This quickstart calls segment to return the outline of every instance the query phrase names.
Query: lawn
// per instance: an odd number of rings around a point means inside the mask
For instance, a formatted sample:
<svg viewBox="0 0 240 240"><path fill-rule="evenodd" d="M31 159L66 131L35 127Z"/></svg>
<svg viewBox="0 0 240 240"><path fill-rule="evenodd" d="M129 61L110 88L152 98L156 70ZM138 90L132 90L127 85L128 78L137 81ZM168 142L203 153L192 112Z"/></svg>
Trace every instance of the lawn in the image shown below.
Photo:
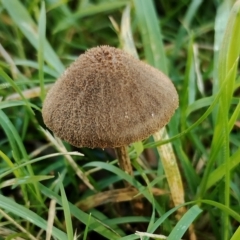
<svg viewBox="0 0 240 240"><path fill-rule="evenodd" d="M240 105L239 90L240 84L238 59L240 50L240 0L214 0L210 1L194 0L172 1L154 0L0 0L0 7L0 239L24 239L95 240L107 239L114 240L153 239L184 240L240 240ZM168 124L148 138L128 145L126 149L133 169L133 174L119 168L118 157L113 148L98 148L76 147L60 139L45 125L42 113L43 104L47 93L54 83L74 61L88 49L103 45L108 45L120 49L163 72L171 79L179 95L179 106ZM135 105L135 109L141 108L141 98ZM121 130L120 136L128 133Z"/></svg>

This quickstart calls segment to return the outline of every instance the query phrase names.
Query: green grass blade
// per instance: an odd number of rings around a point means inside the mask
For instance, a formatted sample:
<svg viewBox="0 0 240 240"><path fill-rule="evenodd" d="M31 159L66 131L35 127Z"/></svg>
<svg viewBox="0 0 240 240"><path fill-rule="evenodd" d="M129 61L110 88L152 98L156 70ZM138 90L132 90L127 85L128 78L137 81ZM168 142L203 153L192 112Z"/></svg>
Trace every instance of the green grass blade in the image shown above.
<svg viewBox="0 0 240 240"><path fill-rule="evenodd" d="M88 222L86 226L87 229L89 229L91 222L91 218L92 216L99 220L103 224L106 226L111 227L111 228L114 232L120 236L125 236L125 232L121 229L121 227L114 224L110 224L113 222L111 222L111 218L108 218L108 216L106 216L103 212L99 211L96 209L91 209L91 214L89 214ZM86 229L85 230L86 232Z"/></svg>
<svg viewBox="0 0 240 240"><path fill-rule="evenodd" d="M91 217L91 213L89 214L88 223L87 221L86 227L84 231L83 240L87 240L88 229L90 222Z"/></svg>
<svg viewBox="0 0 240 240"><path fill-rule="evenodd" d="M64 213L66 224L67 233L68 239L73 239L73 228L72 224L71 215L68 202L66 194L64 190L63 184L61 182L60 187L61 195L62 205Z"/></svg>
<svg viewBox="0 0 240 240"><path fill-rule="evenodd" d="M149 217L141 216L129 216L127 217L123 217L108 219L103 220L104 223L110 226L114 225L130 223L144 222L147 223L151 220L150 219Z"/></svg>
<svg viewBox="0 0 240 240"><path fill-rule="evenodd" d="M22 143L21 145L21 140L15 128L9 119L3 111L1 109L0 114L0 124L6 135L12 148L13 154L15 157L15 161L19 164L22 157L20 149L20 147L23 147ZM25 151L23 148L22 151Z"/></svg>
<svg viewBox="0 0 240 240"><path fill-rule="evenodd" d="M42 101L44 100L45 96L44 77L44 72L43 68L44 64L44 47L45 49L44 43L45 45L46 19L45 3L43 0L42 3L40 13L38 29L38 36L39 40L38 49L38 59L39 73L39 77L41 92L40 96L41 96Z"/></svg>
<svg viewBox="0 0 240 240"><path fill-rule="evenodd" d="M46 231L47 229L47 223L44 219L39 216L34 212L30 210L15 202L13 200L2 195L0 195L0 207L6 211L10 212L15 215L18 216L23 219L30 222ZM54 227L53 227L52 231L52 235L58 239L65 240L67 240L68 239L65 233L58 229Z"/></svg>
<svg viewBox="0 0 240 240"><path fill-rule="evenodd" d="M225 205L215 201L209 200L200 200L202 201L198 201L212 206L213 206L220 209L221 210L226 213L228 213L226 214L232 217L240 223L240 214L237 212L226 206Z"/></svg>
<svg viewBox="0 0 240 240"><path fill-rule="evenodd" d="M114 232L111 228L103 224L92 216L90 220L91 224L89 225L89 229L95 231L99 234L103 236L107 239L114 240L118 240L120 236ZM71 214L77 219L84 224L87 225L89 220L88 214L82 211L74 205L69 202L68 202ZM59 196L48 188L40 184L40 188L43 194L48 197L52 199L55 199L59 205L62 205L62 201L60 196Z"/></svg>
<svg viewBox="0 0 240 240"><path fill-rule="evenodd" d="M14 165L10 158L0 150L0 156L5 162L9 167L11 169L15 168L14 167ZM16 169L18 170L14 170L12 171L16 177L19 177L24 174L21 173L21 169ZM0 179L2 178L0 173Z"/></svg>
<svg viewBox="0 0 240 240"><path fill-rule="evenodd" d="M11 1L7 0L2 0L2 3L15 23L24 35L33 46L36 50L38 49L39 39L37 31L37 25L32 19L27 10L22 3L18 0ZM52 66L60 75L65 69L65 68L52 48L49 43L45 40L44 43L45 48L44 49L44 58L49 65Z"/></svg>
<svg viewBox="0 0 240 240"><path fill-rule="evenodd" d="M209 177L207 182L207 186L206 188L207 190L223 178L225 174L226 169L225 168L225 164L223 164L221 165L211 173ZM230 158L230 164L229 169L231 170L238 166L240 163L240 149L238 149Z"/></svg>
<svg viewBox="0 0 240 240"><path fill-rule="evenodd" d="M240 110L240 99L229 121L228 126L228 127L230 133L233 128L239 116Z"/></svg>
<svg viewBox="0 0 240 240"><path fill-rule="evenodd" d="M192 98L191 95L195 95L195 87L190 87L192 86L191 82L195 82L194 64L193 47L193 40L191 40L188 47L186 68L184 78L184 83L183 87L184 91L180 92L181 98L180 97L181 115L181 130L182 132L185 128L186 130L186 121L188 105L194 101L191 100L196 97L195 96Z"/></svg>
<svg viewBox="0 0 240 240"><path fill-rule="evenodd" d="M215 96L213 94L213 96L201 98L202 99L197 100L188 106L186 112L186 117L190 115L191 113L200 109L204 107L209 107L211 105L213 101Z"/></svg>
<svg viewBox="0 0 240 240"><path fill-rule="evenodd" d="M191 3L190 3L181 25L177 35L176 38L174 52L174 57L176 57L182 45L185 38L184 39L184 35L187 29L188 31L194 17L197 11L201 5L203 1L204 0L192 0Z"/></svg>
<svg viewBox="0 0 240 240"><path fill-rule="evenodd" d="M58 156L69 155L82 156L77 152L70 152L66 153L57 153L41 156L41 157L26 161L26 162L12 166L11 168L4 172L0 174L0 178L4 178L6 176L10 174L16 170L20 169L28 165L44 160L50 158L56 157Z"/></svg>
<svg viewBox="0 0 240 240"><path fill-rule="evenodd" d="M188 204L191 204L189 203L184 203L186 204L182 204L173 208L167 212L165 213L156 221L155 222L149 229L148 227L148 232L150 233L154 233L162 224L168 217L179 209Z"/></svg>
<svg viewBox="0 0 240 240"><path fill-rule="evenodd" d="M41 181L50 179L54 177L55 176L43 176L37 175L39 176L32 176L34 177L28 176L17 178L15 178L4 181L0 183L0 188L8 187L9 186L13 186L13 188L17 187L17 186L30 183L39 182ZM1 155L1 151L0 153Z"/></svg>
<svg viewBox="0 0 240 240"><path fill-rule="evenodd" d="M240 228L239 226L233 235L230 240L239 240L240 238Z"/></svg>
<svg viewBox="0 0 240 240"><path fill-rule="evenodd" d="M228 207L230 206L230 157L229 159L230 153L230 148L229 143L230 145L229 138L228 119L228 115L226 115L226 112L228 112L228 108L226 98L221 97L220 102L221 105L219 109L219 112L222 118L221 125L223 137L223 151L222 159L225 164L225 187L224 196L225 206ZM225 213L224 216L224 239L227 240L229 239L229 218L228 213Z"/></svg>
<svg viewBox="0 0 240 240"><path fill-rule="evenodd" d="M214 97L217 95L215 94L209 97L205 97L195 101L195 102L188 106L186 113L186 117L188 116L195 111L202 109L200 108L209 107L211 105L214 100ZM232 98L232 100L231 104L237 104L239 103L239 99L235 98Z"/></svg>
<svg viewBox="0 0 240 240"><path fill-rule="evenodd" d="M15 62L16 65L21 66L32 67L30 68L38 69L39 67L38 63L34 61L28 60L16 59ZM59 77L59 73L55 70L45 65L44 64L43 69L44 73L48 74L54 78L58 78Z"/></svg>
<svg viewBox="0 0 240 240"><path fill-rule="evenodd" d="M239 30L240 22L240 14L239 16L240 8L240 1L236 1L230 13L224 36L219 55L219 80L221 85L232 67L233 68L234 67L233 73L233 77L228 83L227 91L228 95L228 96L232 96L232 93L234 88L235 78L234 76L236 76L237 65L235 64L238 59L240 51L240 45L238 44L240 40L240 34Z"/></svg>
<svg viewBox="0 0 240 240"><path fill-rule="evenodd" d="M217 14L215 19L215 23L214 30L215 28L214 45L214 70L213 77L214 75L213 82L214 80L213 89L213 93L215 93L217 92L219 88L218 71L218 67L219 51L221 48L221 44L223 39L225 28L226 28L227 20L229 17L231 6L231 2L229 1L223 1L219 6L217 10Z"/></svg>
<svg viewBox="0 0 240 240"><path fill-rule="evenodd" d="M1 77L12 86L15 91L20 95L23 101L25 101L27 107L30 113L32 113L34 116L34 113L31 108L30 105L30 104L27 99L26 99L22 93L22 92L16 83L1 69L0 70L0 77Z"/></svg>
<svg viewBox="0 0 240 240"><path fill-rule="evenodd" d="M187 230L190 225L192 224L195 219L203 210L201 209L196 205L192 207L183 215L183 216L171 232L167 239L168 240L180 240L184 234Z"/></svg>
<svg viewBox="0 0 240 240"><path fill-rule="evenodd" d="M28 160L28 156L26 152L26 150L20 137L16 129L13 125L12 123L6 115L1 109L0 112L0 123L8 138L13 149L15 158L18 164L22 158L25 162L26 161ZM33 183L34 189L35 187L35 192L37 195L39 201L42 202L42 200L40 192L38 188L37 183ZM34 173L31 165L27 165L27 170L30 176L34 176Z"/></svg>
<svg viewBox="0 0 240 240"><path fill-rule="evenodd" d="M162 39L161 30L160 30L158 21L152 0L147 1L143 0L134 0L134 5L136 9L137 20L141 34L144 47L144 52L147 60L149 64L157 68L165 73L167 73L167 64L165 56L164 48L162 43Z"/></svg>
<svg viewBox="0 0 240 240"><path fill-rule="evenodd" d="M139 236L138 236L134 234L130 235L124 237L121 237L121 240L132 240L139 239Z"/></svg>
<svg viewBox="0 0 240 240"><path fill-rule="evenodd" d="M17 156L17 160L19 161L23 158L26 162L28 158L26 151L26 150L18 133L16 129L5 113L1 110L0 111L0 122L2 125L4 131L9 138L12 143L13 150L15 150L15 151L14 155Z"/></svg>
<svg viewBox="0 0 240 240"><path fill-rule="evenodd" d="M103 2L100 3L95 5L90 5L86 6L83 8L60 21L54 30L55 35L56 33L67 29L73 26L75 27L79 27L78 26L77 22L82 18L85 17L89 17L93 15L99 14L112 11L120 8L126 5L129 1L123 0L123 1Z"/></svg>

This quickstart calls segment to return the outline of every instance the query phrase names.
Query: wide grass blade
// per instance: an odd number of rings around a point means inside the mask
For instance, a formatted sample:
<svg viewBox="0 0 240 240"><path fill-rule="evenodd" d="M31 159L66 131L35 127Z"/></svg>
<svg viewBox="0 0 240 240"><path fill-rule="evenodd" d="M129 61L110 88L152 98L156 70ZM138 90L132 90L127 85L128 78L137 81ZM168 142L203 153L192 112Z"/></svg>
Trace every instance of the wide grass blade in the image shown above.
<svg viewBox="0 0 240 240"><path fill-rule="evenodd" d="M206 188L207 190L219 181L225 176L225 170L226 172L225 164L223 164L221 165L211 173L208 179ZM230 158L230 163L229 170L231 170L238 166L240 163L240 149L238 149Z"/></svg>
<svg viewBox="0 0 240 240"><path fill-rule="evenodd" d="M34 212L13 201L11 198L8 198L2 195L0 195L0 207L6 211L10 212L15 215L43 229L46 231L47 229L47 222L42 218ZM53 227L52 231L52 235L58 239L65 240L67 240L68 239L65 233L55 227Z"/></svg>
<svg viewBox="0 0 240 240"><path fill-rule="evenodd" d="M140 239L138 238L140 237L135 234L131 234L133 235L124 236L126 237L121 237L121 240L131 240Z"/></svg>
<svg viewBox="0 0 240 240"><path fill-rule="evenodd" d="M239 40L240 42L240 33L239 29L240 23L240 18L239 14L240 10L240 1L237 1L234 5L230 13L228 21L221 46L219 54L219 67L218 65L219 73L219 79L220 85L221 85L231 69L234 68L232 72L232 76L229 80L226 90L227 90L226 94L228 98L227 99L228 104L230 104L229 100L231 99L233 92L234 87L237 68L237 64L235 64L239 57L240 49Z"/></svg>
<svg viewBox="0 0 240 240"><path fill-rule="evenodd" d="M195 219L203 210L201 209L196 205L192 207L183 215L183 216L171 232L167 239L170 240L180 240L186 231L193 222Z"/></svg>
<svg viewBox="0 0 240 240"><path fill-rule="evenodd" d="M234 234L231 238L230 240L239 240L240 238L240 227L238 227Z"/></svg>
<svg viewBox="0 0 240 240"><path fill-rule="evenodd" d="M139 29L140 30L143 43L145 56L148 62L148 63L157 68L163 72L167 74L167 64L165 56L164 47L163 48L161 29L160 31L158 20L154 8L152 0L147 1L143 0L134 0L134 5L136 9L136 12Z"/></svg>
<svg viewBox="0 0 240 240"><path fill-rule="evenodd" d="M213 87L213 94L217 92L219 88L218 69L219 50L221 49L222 40L223 40L224 33L229 16L231 8L231 1L223 1L219 6L217 10L217 14L215 19L215 23L214 30L215 28L214 45L214 68L213 77L214 75L213 82L214 82ZM215 121L215 118L214 115L213 116Z"/></svg>
<svg viewBox="0 0 240 240"><path fill-rule="evenodd" d="M183 204L182 204L173 208L165 213L158 219L155 222L152 226L148 228L148 232L150 233L154 233L162 224L162 223L166 221L166 220L169 216L177 211L179 211L177 210L188 204L192 204L190 203L185 204L187 203Z"/></svg>
<svg viewBox="0 0 240 240"><path fill-rule="evenodd" d="M28 160L28 156L26 150L20 137L16 129L13 125L12 123L6 115L1 109L0 111L0 124L5 132L9 140L13 150L14 158L18 164L19 162L20 164L20 160L24 159L24 161L27 161ZM39 201L42 202L41 195L37 185L37 183L33 183L34 189ZM34 176L34 173L31 165L27 165L27 171L30 176ZM22 171L22 176L24 176L24 174ZM25 168L24 170L22 170L25 171L26 174Z"/></svg>
<svg viewBox="0 0 240 240"><path fill-rule="evenodd" d="M62 205L64 213L66 224L67 233L68 239L73 239L73 228L72 224L71 215L68 202L66 194L64 190L64 187L62 183L61 182L60 187L61 195Z"/></svg>
<svg viewBox="0 0 240 240"><path fill-rule="evenodd" d="M22 3L18 0L11 1L7 0L2 0L2 2L3 6L4 6L15 23L35 49L37 50L39 45L39 38L37 30L38 29L36 24L31 17L27 10ZM46 39L44 42L44 57L45 61L57 71L59 75L65 70L65 68L61 62L53 49L47 41Z"/></svg>
<svg viewBox="0 0 240 240"><path fill-rule="evenodd" d="M42 101L44 100L45 96L44 77L44 72L43 68L44 64L44 50L45 46L44 46L46 39L45 41L46 23L46 18L45 3L43 0L42 3L40 13L38 29L38 36L39 40L38 49L38 59L39 73L39 77L41 92L40 96L41 96Z"/></svg>

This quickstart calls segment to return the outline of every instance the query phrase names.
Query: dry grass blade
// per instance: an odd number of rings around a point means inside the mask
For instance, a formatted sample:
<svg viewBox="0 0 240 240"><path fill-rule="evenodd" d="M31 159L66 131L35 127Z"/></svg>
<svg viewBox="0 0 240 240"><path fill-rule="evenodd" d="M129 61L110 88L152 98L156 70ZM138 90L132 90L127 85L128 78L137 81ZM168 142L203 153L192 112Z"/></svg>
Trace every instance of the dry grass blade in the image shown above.
<svg viewBox="0 0 240 240"><path fill-rule="evenodd" d="M131 29L130 9L130 5L127 5L123 12L122 16L121 25L121 30L120 39L123 49L131 54L136 58L138 58L138 54L134 44L133 38L132 34Z"/></svg>
<svg viewBox="0 0 240 240"><path fill-rule="evenodd" d="M156 239L161 239L162 240L167 239L167 237L163 235L151 234L149 233L136 231L136 233L135 234L139 236L141 240L143 237L148 237Z"/></svg>
<svg viewBox="0 0 240 240"><path fill-rule="evenodd" d="M85 173L81 171L81 170L70 155L66 155L65 157L67 160L69 164L74 170L76 173L76 174L91 190L95 190L93 186L90 182ZM63 153L67 153L67 150L63 144L60 139L56 138L55 138L47 131L43 129L41 129L44 134L47 138L56 148L59 152Z"/></svg>
<svg viewBox="0 0 240 240"><path fill-rule="evenodd" d="M185 202L184 197L184 190L181 176L175 155L173 151L172 145L171 143L167 143L167 144L157 147L158 152L159 152L166 176L170 190L174 206L177 206L184 203ZM165 128L162 128L161 130L153 135L155 140L155 141L164 140L168 139L169 137L167 132ZM189 230L189 236L191 240L197 240L193 225L190 225ZM177 218L180 219L186 211L186 207L183 207L178 209L178 213Z"/></svg>
<svg viewBox="0 0 240 240"><path fill-rule="evenodd" d="M48 218L47 233L46 240L50 240L51 238L52 233L52 229L54 221L56 206L56 200L54 199L52 199L50 203Z"/></svg>
<svg viewBox="0 0 240 240"><path fill-rule="evenodd" d="M3 47L0 43L0 54L10 66L11 71L13 78L16 78L19 73L19 71L15 64L15 63L11 57L8 53Z"/></svg>
<svg viewBox="0 0 240 240"><path fill-rule="evenodd" d="M107 203L115 203L127 201L130 201L134 199L139 199L143 197L142 195L139 195L139 192L136 188L124 188L120 189L116 189L98 193L87 198L77 203L76 206L85 211ZM151 190L153 194L153 195L157 196L162 195L168 193L163 190L156 188L152 188ZM138 195L137 197L134 196Z"/></svg>
<svg viewBox="0 0 240 240"><path fill-rule="evenodd" d="M27 99L35 98L40 96L41 92L41 91L40 87L36 87L22 91L23 96ZM23 98L17 93L15 93L10 95L5 99L8 100L19 100ZM52 84L45 84L45 90L48 91L52 86Z"/></svg>
<svg viewBox="0 0 240 240"><path fill-rule="evenodd" d="M171 144L164 144L166 145L159 146L157 149L161 158L162 163L164 167L165 172L167 179L171 194L174 205L177 206L184 203L184 191L180 172L178 167L176 158ZM155 141L164 140L168 139L168 135L164 128L158 132L154 134L154 137ZM183 208L179 208L178 212L181 216L184 211L183 212Z"/></svg>
<svg viewBox="0 0 240 240"><path fill-rule="evenodd" d="M0 214L14 225L21 231L27 235L29 239L33 240L37 240L34 236L30 234L27 230L20 225L11 217L7 214L1 209L0 210Z"/></svg>
<svg viewBox="0 0 240 240"><path fill-rule="evenodd" d="M15 232L11 230L6 228L0 227L0 236L3 237L9 237L11 235L16 235L16 232ZM15 238L11 238L11 240L26 240L20 237L13 237Z"/></svg>

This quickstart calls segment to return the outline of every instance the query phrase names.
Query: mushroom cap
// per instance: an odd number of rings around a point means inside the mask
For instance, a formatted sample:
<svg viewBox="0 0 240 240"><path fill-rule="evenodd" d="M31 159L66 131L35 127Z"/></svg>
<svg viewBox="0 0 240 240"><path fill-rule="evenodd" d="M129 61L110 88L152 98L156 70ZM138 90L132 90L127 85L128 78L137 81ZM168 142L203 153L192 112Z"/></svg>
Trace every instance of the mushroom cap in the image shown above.
<svg viewBox="0 0 240 240"><path fill-rule="evenodd" d="M148 137L167 124L173 114L178 106L178 95L174 86L169 78L160 71L133 57L124 51L108 46L100 46L89 50L78 58L66 70L49 91L44 102L42 112L44 121L48 128L52 130L57 136L75 146L80 147L100 148L125 146Z"/></svg>

